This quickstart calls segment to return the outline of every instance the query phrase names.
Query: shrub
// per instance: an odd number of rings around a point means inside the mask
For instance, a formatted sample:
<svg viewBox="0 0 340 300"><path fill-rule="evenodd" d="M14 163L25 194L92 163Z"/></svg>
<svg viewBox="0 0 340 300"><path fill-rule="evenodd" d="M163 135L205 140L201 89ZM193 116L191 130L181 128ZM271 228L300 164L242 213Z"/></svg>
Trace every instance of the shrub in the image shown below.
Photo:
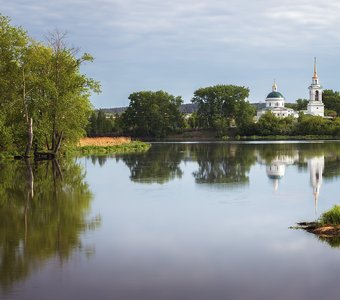
<svg viewBox="0 0 340 300"><path fill-rule="evenodd" d="M335 205L332 209L322 214L320 218L320 222L323 224L338 225L340 225L340 207L339 205Z"/></svg>

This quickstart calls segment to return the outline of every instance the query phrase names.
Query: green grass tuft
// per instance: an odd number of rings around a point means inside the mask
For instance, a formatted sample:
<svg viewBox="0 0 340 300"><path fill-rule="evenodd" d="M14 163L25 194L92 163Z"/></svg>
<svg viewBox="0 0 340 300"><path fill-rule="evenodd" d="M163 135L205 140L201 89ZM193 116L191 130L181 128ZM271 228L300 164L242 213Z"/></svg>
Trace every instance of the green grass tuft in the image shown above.
<svg viewBox="0 0 340 300"><path fill-rule="evenodd" d="M90 146L76 147L73 151L69 151L69 153L80 156L97 155L120 154L128 153L141 152L146 152L151 146L150 144L138 141L132 141L134 142L119 145L107 146Z"/></svg>
<svg viewBox="0 0 340 300"><path fill-rule="evenodd" d="M335 205L332 209L322 214L320 218L320 222L321 224L336 225L340 225L340 207L339 205Z"/></svg>

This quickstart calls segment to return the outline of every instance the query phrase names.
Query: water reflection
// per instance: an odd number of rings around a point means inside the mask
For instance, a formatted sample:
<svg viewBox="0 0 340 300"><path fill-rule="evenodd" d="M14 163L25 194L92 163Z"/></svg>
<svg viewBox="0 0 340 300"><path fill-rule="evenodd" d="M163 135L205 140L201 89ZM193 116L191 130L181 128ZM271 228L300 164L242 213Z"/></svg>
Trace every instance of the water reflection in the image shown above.
<svg viewBox="0 0 340 300"><path fill-rule="evenodd" d="M213 143L179 144L154 144L147 153L140 154L120 155L116 157L118 161L122 160L129 168L131 181L142 183L156 183L163 184L176 178L181 178L183 174L180 164L184 162L194 162L198 164L198 169L191 173L197 184L224 184L228 186L248 184L250 168L257 163L266 165L266 175L273 180L274 190L278 188L280 179L284 177L287 166L295 166L300 170L311 170L311 183L315 197L319 194L323 176L329 180L340 176L340 149L333 143L324 143L311 144L307 143L267 144ZM106 158L90 157L94 164L98 161L101 167L106 162Z"/></svg>
<svg viewBox="0 0 340 300"><path fill-rule="evenodd" d="M310 174L310 183L312 187L315 202L315 206L317 206L317 202L320 192L320 188L321 188L325 162L325 155L321 155L317 156L309 157L304 156L301 158L300 152L296 150L290 153L290 155L284 154L278 154L275 156L270 158L270 160L262 158L261 152L257 152L257 161L261 164L265 164L267 177L273 181L274 190L277 191L278 190L279 182L285 175L286 167L292 165L301 165L301 161L306 164Z"/></svg>
<svg viewBox="0 0 340 300"><path fill-rule="evenodd" d="M199 184L226 184L230 186L235 185L243 185L248 183L249 179L248 174L252 165L254 164L256 160L253 147L246 145L243 148L236 144L213 144L208 147L204 144L199 144L195 145L191 145L190 150L194 153L192 156L196 157L198 165L198 170L192 173L195 180L195 182Z"/></svg>
<svg viewBox="0 0 340 300"><path fill-rule="evenodd" d="M268 177L269 178L273 180L273 182L274 190L277 191L278 189L279 184L279 180L284 177L286 169L286 166L291 165L292 165L297 161L298 161L299 156L297 151L294 151L289 154L291 155L285 154L278 154L275 156L270 158L270 160L266 159L262 157L261 152L257 151L257 161L261 164L265 164L266 166L266 173Z"/></svg>
<svg viewBox="0 0 340 300"><path fill-rule="evenodd" d="M323 155L321 156L316 156L309 159L308 160L308 166L310 173L310 183L312 187L313 191L314 199L315 210L317 213L318 201L318 200L322 183L322 179L323 175L324 167L325 156Z"/></svg>
<svg viewBox="0 0 340 300"><path fill-rule="evenodd" d="M25 279L35 270L44 264L48 259L55 258L62 262L68 259L76 249L84 251L89 256L94 250L93 246L83 246L81 239L81 233L96 228L100 222L100 217L88 220L87 215L89 211L92 195L88 186L84 181L84 173L80 165L72 161L64 161L60 164L56 161L40 162L33 165L29 162L17 161L0 165L0 285L3 291L9 290L15 282Z"/></svg>
<svg viewBox="0 0 340 300"><path fill-rule="evenodd" d="M323 242L327 243L331 248L340 248L340 237L327 237L319 236L318 239Z"/></svg>
<svg viewBox="0 0 340 300"><path fill-rule="evenodd" d="M3 288L13 288L4 296L13 299L95 299L99 294L101 299L319 299L338 299L339 292L337 279L340 275L336 263L340 258L340 252L329 248L339 246L339 239L320 242L311 234L287 228L299 221L311 221L316 218L313 208L314 193L319 196L320 211L324 211L336 204L340 170L340 143L274 144L211 143L207 144L153 144L149 152L140 155L132 154L99 158L95 156L78 160L87 170L85 183L83 169L75 162L46 163L31 165L20 162L0 166L0 283ZM104 221L98 230L84 236L83 232L98 224L88 216L90 203L94 211L99 211ZM96 245L96 254L88 261L78 249L90 252L88 245ZM272 185L277 178L279 185L276 193ZM92 203L89 185L95 195Z"/></svg>
<svg viewBox="0 0 340 300"><path fill-rule="evenodd" d="M185 155L182 145L178 144L169 144L160 151L156 147L152 147L146 153L142 153L117 156L118 161L121 159L128 167L131 173L130 178L132 182L147 183L154 183L163 184L175 178L181 178L183 172L179 166Z"/></svg>
<svg viewBox="0 0 340 300"><path fill-rule="evenodd" d="M279 181L285 176L286 166L301 164L301 160L306 164L309 171L310 177L310 183L312 190L314 200L315 212L317 212L318 201L321 187L324 170L325 162L325 155L322 155L310 157L303 155L302 159L299 151L294 151L287 155L282 153L277 155L269 160L265 160L261 155L261 151L257 153L257 161L261 164L266 164L266 173L268 177L273 181L274 190L277 191L279 186ZM338 169L340 166L340 164L338 164Z"/></svg>

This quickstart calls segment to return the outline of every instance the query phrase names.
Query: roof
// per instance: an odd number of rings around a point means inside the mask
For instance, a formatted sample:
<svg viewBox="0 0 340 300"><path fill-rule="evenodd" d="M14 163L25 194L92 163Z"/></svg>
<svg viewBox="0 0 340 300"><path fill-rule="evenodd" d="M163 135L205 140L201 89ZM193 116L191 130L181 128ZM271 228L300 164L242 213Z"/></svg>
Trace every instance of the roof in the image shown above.
<svg viewBox="0 0 340 300"><path fill-rule="evenodd" d="M268 94L266 99L273 98L284 98L284 97L280 92L274 91Z"/></svg>
<svg viewBox="0 0 340 300"><path fill-rule="evenodd" d="M281 111L279 112L286 111L293 112L294 110L290 108L284 107L266 107L262 109L259 110L264 111Z"/></svg>

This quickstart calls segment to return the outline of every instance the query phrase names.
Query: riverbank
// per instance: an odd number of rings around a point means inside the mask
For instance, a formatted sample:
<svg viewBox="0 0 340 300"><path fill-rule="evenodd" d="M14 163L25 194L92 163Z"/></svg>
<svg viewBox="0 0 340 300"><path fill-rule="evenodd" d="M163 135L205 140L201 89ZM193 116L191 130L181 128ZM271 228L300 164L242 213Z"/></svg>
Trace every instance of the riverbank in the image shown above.
<svg viewBox="0 0 340 300"><path fill-rule="evenodd" d="M84 138L80 140L78 145L74 148L69 151L69 153L79 156L96 155L120 154L127 153L140 152L144 152L148 150L151 146L150 144L145 142L139 141L134 141L130 138L124 137L111 138L113 137L99 137L97 138Z"/></svg>
<svg viewBox="0 0 340 300"><path fill-rule="evenodd" d="M296 224L298 225L297 229L302 229L306 231L325 238L338 237L340 237L340 225L322 224L321 224L317 222L301 222Z"/></svg>
<svg viewBox="0 0 340 300"><path fill-rule="evenodd" d="M148 141L154 141L177 142L182 142L205 141L270 141L305 140L340 140L340 136L322 135L297 135L293 136L289 135L277 135L261 136L257 135L249 136L241 136L236 134L236 128L231 128L227 135L222 136L218 136L218 133L214 130L206 130L198 129L186 130L180 133L172 134L165 138L151 138L145 137L141 140Z"/></svg>
<svg viewBox="0 0 340 300"><path fill-rule="evenodd" d="M340 205L335 205L332 209L322 214L319 219L313 222L303 222L297 223L297 227L291 227L294 229L302 229L317 236L320 240L325 241L333 247L340 247Z"/></svg>

